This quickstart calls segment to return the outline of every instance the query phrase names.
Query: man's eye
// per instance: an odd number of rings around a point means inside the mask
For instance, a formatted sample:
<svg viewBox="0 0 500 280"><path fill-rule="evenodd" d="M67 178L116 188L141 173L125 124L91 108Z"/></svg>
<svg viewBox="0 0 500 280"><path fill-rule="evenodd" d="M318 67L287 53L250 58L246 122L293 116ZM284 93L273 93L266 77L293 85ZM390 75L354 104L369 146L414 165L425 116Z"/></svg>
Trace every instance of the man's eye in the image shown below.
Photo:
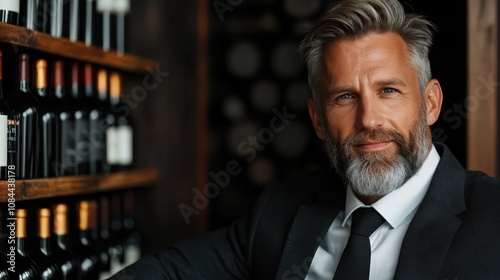
<svg viewBox="0 0 500 280"><path fill-rule="evenodd" d="M385 88L381 91L384 93L395 93L396 91L395 89L391 88Z"/></svg>
<svg viewBox="0 0 500 280"><path fill-rule="evenodd" d="M338 99L341 100L351 99L353 97L352 94L343 94L339 96Z"/></svg>

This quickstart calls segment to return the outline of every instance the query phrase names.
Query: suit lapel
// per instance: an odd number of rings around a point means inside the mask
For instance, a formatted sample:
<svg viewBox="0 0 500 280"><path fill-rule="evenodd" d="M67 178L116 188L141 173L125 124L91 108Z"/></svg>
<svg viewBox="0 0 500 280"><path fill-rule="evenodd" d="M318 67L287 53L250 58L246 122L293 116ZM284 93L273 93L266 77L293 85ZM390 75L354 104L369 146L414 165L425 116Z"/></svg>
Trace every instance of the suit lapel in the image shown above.
<svg viewBox="0 0 500 280"><path fill-rule="evenodd" d="M306 205L302 205L297 212L293 222L284 247L276 279L288 279L292 276L299 276L300 280L304 278L308 271L316 250L322 241L329 227L338 214L345 206L345 189L341 186L339 181L319 189L317 203Z"/></svg>
<svg viewBox="0 0 500 280"><path fill-rule="evenodd" d="M437 279L443 262L454 235L461 224L461 220L456 216L465 211L464 191L465 179L465 170L451 153L444 145L436 143L436 148L441 155L441 159L427 193L412 221L404 238L394 279Z"/></svg>

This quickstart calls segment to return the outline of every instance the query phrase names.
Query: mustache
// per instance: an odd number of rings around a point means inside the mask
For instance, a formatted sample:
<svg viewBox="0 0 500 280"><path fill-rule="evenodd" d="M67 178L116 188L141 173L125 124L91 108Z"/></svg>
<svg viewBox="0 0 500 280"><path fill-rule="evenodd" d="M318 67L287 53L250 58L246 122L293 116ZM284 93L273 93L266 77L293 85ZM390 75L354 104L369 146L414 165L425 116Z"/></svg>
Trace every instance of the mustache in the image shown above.
<svg viewBox="0 0 500 280"><path fill-rule="evenodd" d="M400 146L405 145L405 140L403 135L399 132L395 130L385 129L377 129L375 130L365 130L347 137L342 146L346 147L353 146L358 146L365 142L370 141L393 141Z"/></svg>

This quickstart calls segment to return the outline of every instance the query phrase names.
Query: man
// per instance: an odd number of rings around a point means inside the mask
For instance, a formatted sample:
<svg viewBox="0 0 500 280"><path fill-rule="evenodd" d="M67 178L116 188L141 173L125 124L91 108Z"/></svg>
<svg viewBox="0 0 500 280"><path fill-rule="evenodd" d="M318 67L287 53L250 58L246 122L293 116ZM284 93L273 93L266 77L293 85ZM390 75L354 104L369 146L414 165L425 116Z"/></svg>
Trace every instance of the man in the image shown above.
<svg viewBox="0 0 500 280"><path fill-rule="evenodd" d="M333 168L327 172L318 172L307 177L267 189L260 198L252 214L234 223L231 227L214 232L203 238L183 243L147 256L124 270L122 275L136 276L140 279L458 279L500 279L500 182L479 172L465 171L444 144L432 143L429 126L438 119L442 102L442 92L439 82L431 77L428 53L432 39L432 24L420 16L405 14L398 0L345 0L329 11L319 20L301 43L300 50L309 71L309 82L313 93L308 105L313 125L318 137L324 140ZM360 213L370 213L370 233L358 233L360 217L369 215Z"/></svg>

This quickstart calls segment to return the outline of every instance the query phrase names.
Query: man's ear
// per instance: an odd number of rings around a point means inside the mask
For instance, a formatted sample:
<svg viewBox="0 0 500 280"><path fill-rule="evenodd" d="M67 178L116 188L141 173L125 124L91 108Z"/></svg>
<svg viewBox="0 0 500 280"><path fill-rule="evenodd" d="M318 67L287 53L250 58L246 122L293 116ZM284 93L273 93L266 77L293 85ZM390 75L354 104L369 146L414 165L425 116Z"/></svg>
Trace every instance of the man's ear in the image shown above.
<svg viewBox="0 0 500 280"><path fill-rule="evenodd" d="M313 99L309 99L308 102L308 106L310 117L311 118L314 129L317 135L321 140L325 140L325 137L323 129L323 121L322 119L316 103Z"/></svg>
<svg viewBox="0 0 500 280"><path fill-rule="evenodd" d="M426 106L426 113L427 123L429 126L433 124L438 120L440 113L442 104L443 96L442 90L440 84L436 79L432 79L427 85L425 91L424 99Z"/></svg>

